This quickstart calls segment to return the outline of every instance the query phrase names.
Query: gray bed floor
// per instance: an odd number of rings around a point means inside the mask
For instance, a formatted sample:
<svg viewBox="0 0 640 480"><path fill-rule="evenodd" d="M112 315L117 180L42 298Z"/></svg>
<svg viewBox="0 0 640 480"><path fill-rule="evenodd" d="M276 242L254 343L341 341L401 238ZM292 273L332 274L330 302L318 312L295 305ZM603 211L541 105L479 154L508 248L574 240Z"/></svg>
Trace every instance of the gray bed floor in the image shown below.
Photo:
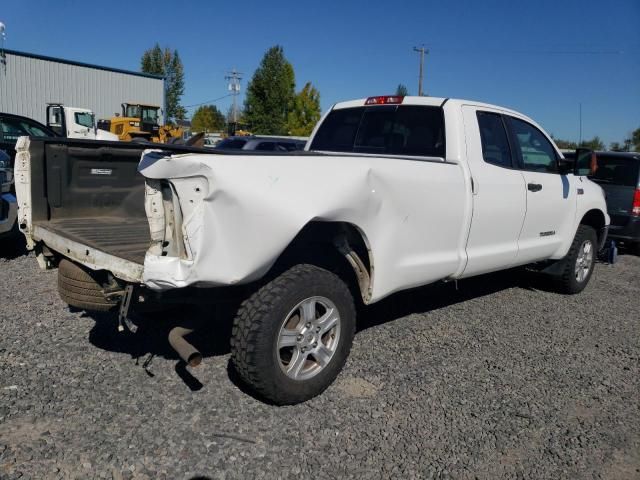
<svg viewBox="0 0 640 480"><path fill-rule="evenodd" d="M102 218L83 218L61 219L38 223L38 225L71 240L124 259L140 264L144 263L145 254L150 244L150 236L148 223L146 218L100 217Z"/></svg>

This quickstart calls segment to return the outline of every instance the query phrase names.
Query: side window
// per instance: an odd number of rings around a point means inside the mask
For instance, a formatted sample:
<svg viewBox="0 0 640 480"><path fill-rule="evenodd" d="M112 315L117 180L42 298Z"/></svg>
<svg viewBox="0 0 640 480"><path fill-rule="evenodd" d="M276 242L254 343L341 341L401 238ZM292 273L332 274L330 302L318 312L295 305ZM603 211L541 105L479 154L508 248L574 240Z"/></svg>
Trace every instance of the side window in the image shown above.
<svg viewBox="0 0 640 480"><path fill-rule="evenodd" d="M558 173L558 164L555 150L552 145L542 133L535 127L526 122L512 117L508 117L511 129L516 142L515 147L522 161L522 165L524 170L536 171L546 173Z"/></svg>
<svg viewBox="0 0 640 480"><path fill-rule="evenodd" d="M276 148L276 144L273 142L261 142L256 146L255 150L262 151L274 151Z"/></svg>
<svg viewBox="0 0 640 480"><path fill-rule="evenodd" d="M4 140L10 142L17 142L18 137L28 135L30 133L26 130L24 128L18 120L10 118L5 118L0 125L2 129Z"/></svg>
<svg viewBox="0 0 640 480"><path fill-rule="evenodd" d="M41 128L34 124L23 122L21 124L24 129L27 130L29 135L34 136L46 137L50 136L50 134L46 132Z"/></svg>
<svg viewBox="0 0 640 480"><path fill-rule="evenodd" d="M290 151L301 150L300 145L296 143L282 142L281 142L277 145L279 146L279 150L284 151Z"/></svg>
<svg viewBox="0 0 640 480"><path fill-rule="evenodd" d="M485 162L499 166L511 168L513 165L511 152L507 134L501 115L493 113L477 111L477 116L480 133L483 157Z"/></svg>
<svg viewBox="0 0 640 480"><path fill-rule="evenodd" d="M74 115L75 121L78 125L90 128L92 128L94 119L92 114L85 112L75 112Z"/></svg>

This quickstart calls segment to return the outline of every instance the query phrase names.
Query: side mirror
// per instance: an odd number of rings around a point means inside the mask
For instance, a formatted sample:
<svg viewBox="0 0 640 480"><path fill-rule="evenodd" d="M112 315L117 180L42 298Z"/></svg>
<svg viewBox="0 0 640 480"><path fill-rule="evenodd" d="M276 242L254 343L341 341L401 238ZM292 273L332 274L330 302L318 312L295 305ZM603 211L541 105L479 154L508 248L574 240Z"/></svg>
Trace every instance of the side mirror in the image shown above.
<svg viewBox="0 0 640 480"><path fill-rule="evenodd" d="M575 160L573 172L575 176L589 176L594 174L597 168L597 163L596 156L595 152L589 149L577 148L575 156Z"/></svg>
<svg viewBox="0 0 640 480"><path fill-rule="evenodd" d="M564 158L566 159L559 159L558 162L558 170L561 175L566 175L570 173L573 173L573 167L574 163L573 160Z"/></svg>

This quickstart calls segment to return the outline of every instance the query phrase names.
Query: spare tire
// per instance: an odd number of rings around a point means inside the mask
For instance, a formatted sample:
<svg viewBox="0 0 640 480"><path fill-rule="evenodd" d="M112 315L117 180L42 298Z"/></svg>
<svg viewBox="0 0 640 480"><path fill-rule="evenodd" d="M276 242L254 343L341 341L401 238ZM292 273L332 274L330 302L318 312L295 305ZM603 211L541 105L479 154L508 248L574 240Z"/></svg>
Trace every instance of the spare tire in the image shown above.
<svg viewBox="0 0 640 480"><path fill-rule="evenodd" d="M81 309L91 311L108 311L117 306L117 299L111 301L105 297L102 286L98 279L98 274L66 259L59 262L58 271L58 290L62 300L71 306Z"/></svg>

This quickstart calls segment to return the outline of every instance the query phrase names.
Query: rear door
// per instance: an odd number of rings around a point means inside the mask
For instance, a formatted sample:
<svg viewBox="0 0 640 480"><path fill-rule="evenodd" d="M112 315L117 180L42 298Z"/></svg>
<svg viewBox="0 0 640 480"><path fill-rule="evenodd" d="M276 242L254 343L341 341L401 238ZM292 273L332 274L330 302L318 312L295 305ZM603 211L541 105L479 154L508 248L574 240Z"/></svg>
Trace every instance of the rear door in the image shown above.
<svg viewBox="0 0 640 480"><path fill-rule="evenodd" d="M525 217L526 207L525 183L522 172L518 168L512 149L502 115L499 111L471 106L463 106L463 113L468 162L473 180L473 211L471 225L466 249L469 260L462 276L469 276L509 267L515 263L518 255L518 240Z"/></svg>
<svg viewBox="0 0 640 480"><path fill-rule="evenodd" d="M511 141L526 184L526 216L519 240L518 264L523 264L551 257L556 252L568 235L573 235L574 218L576 213L576 200L577 190L574 175L559 175L559 155L551 142L544 133L535 126L521 119L509 116L505 116L511 135Z"/></svg>

